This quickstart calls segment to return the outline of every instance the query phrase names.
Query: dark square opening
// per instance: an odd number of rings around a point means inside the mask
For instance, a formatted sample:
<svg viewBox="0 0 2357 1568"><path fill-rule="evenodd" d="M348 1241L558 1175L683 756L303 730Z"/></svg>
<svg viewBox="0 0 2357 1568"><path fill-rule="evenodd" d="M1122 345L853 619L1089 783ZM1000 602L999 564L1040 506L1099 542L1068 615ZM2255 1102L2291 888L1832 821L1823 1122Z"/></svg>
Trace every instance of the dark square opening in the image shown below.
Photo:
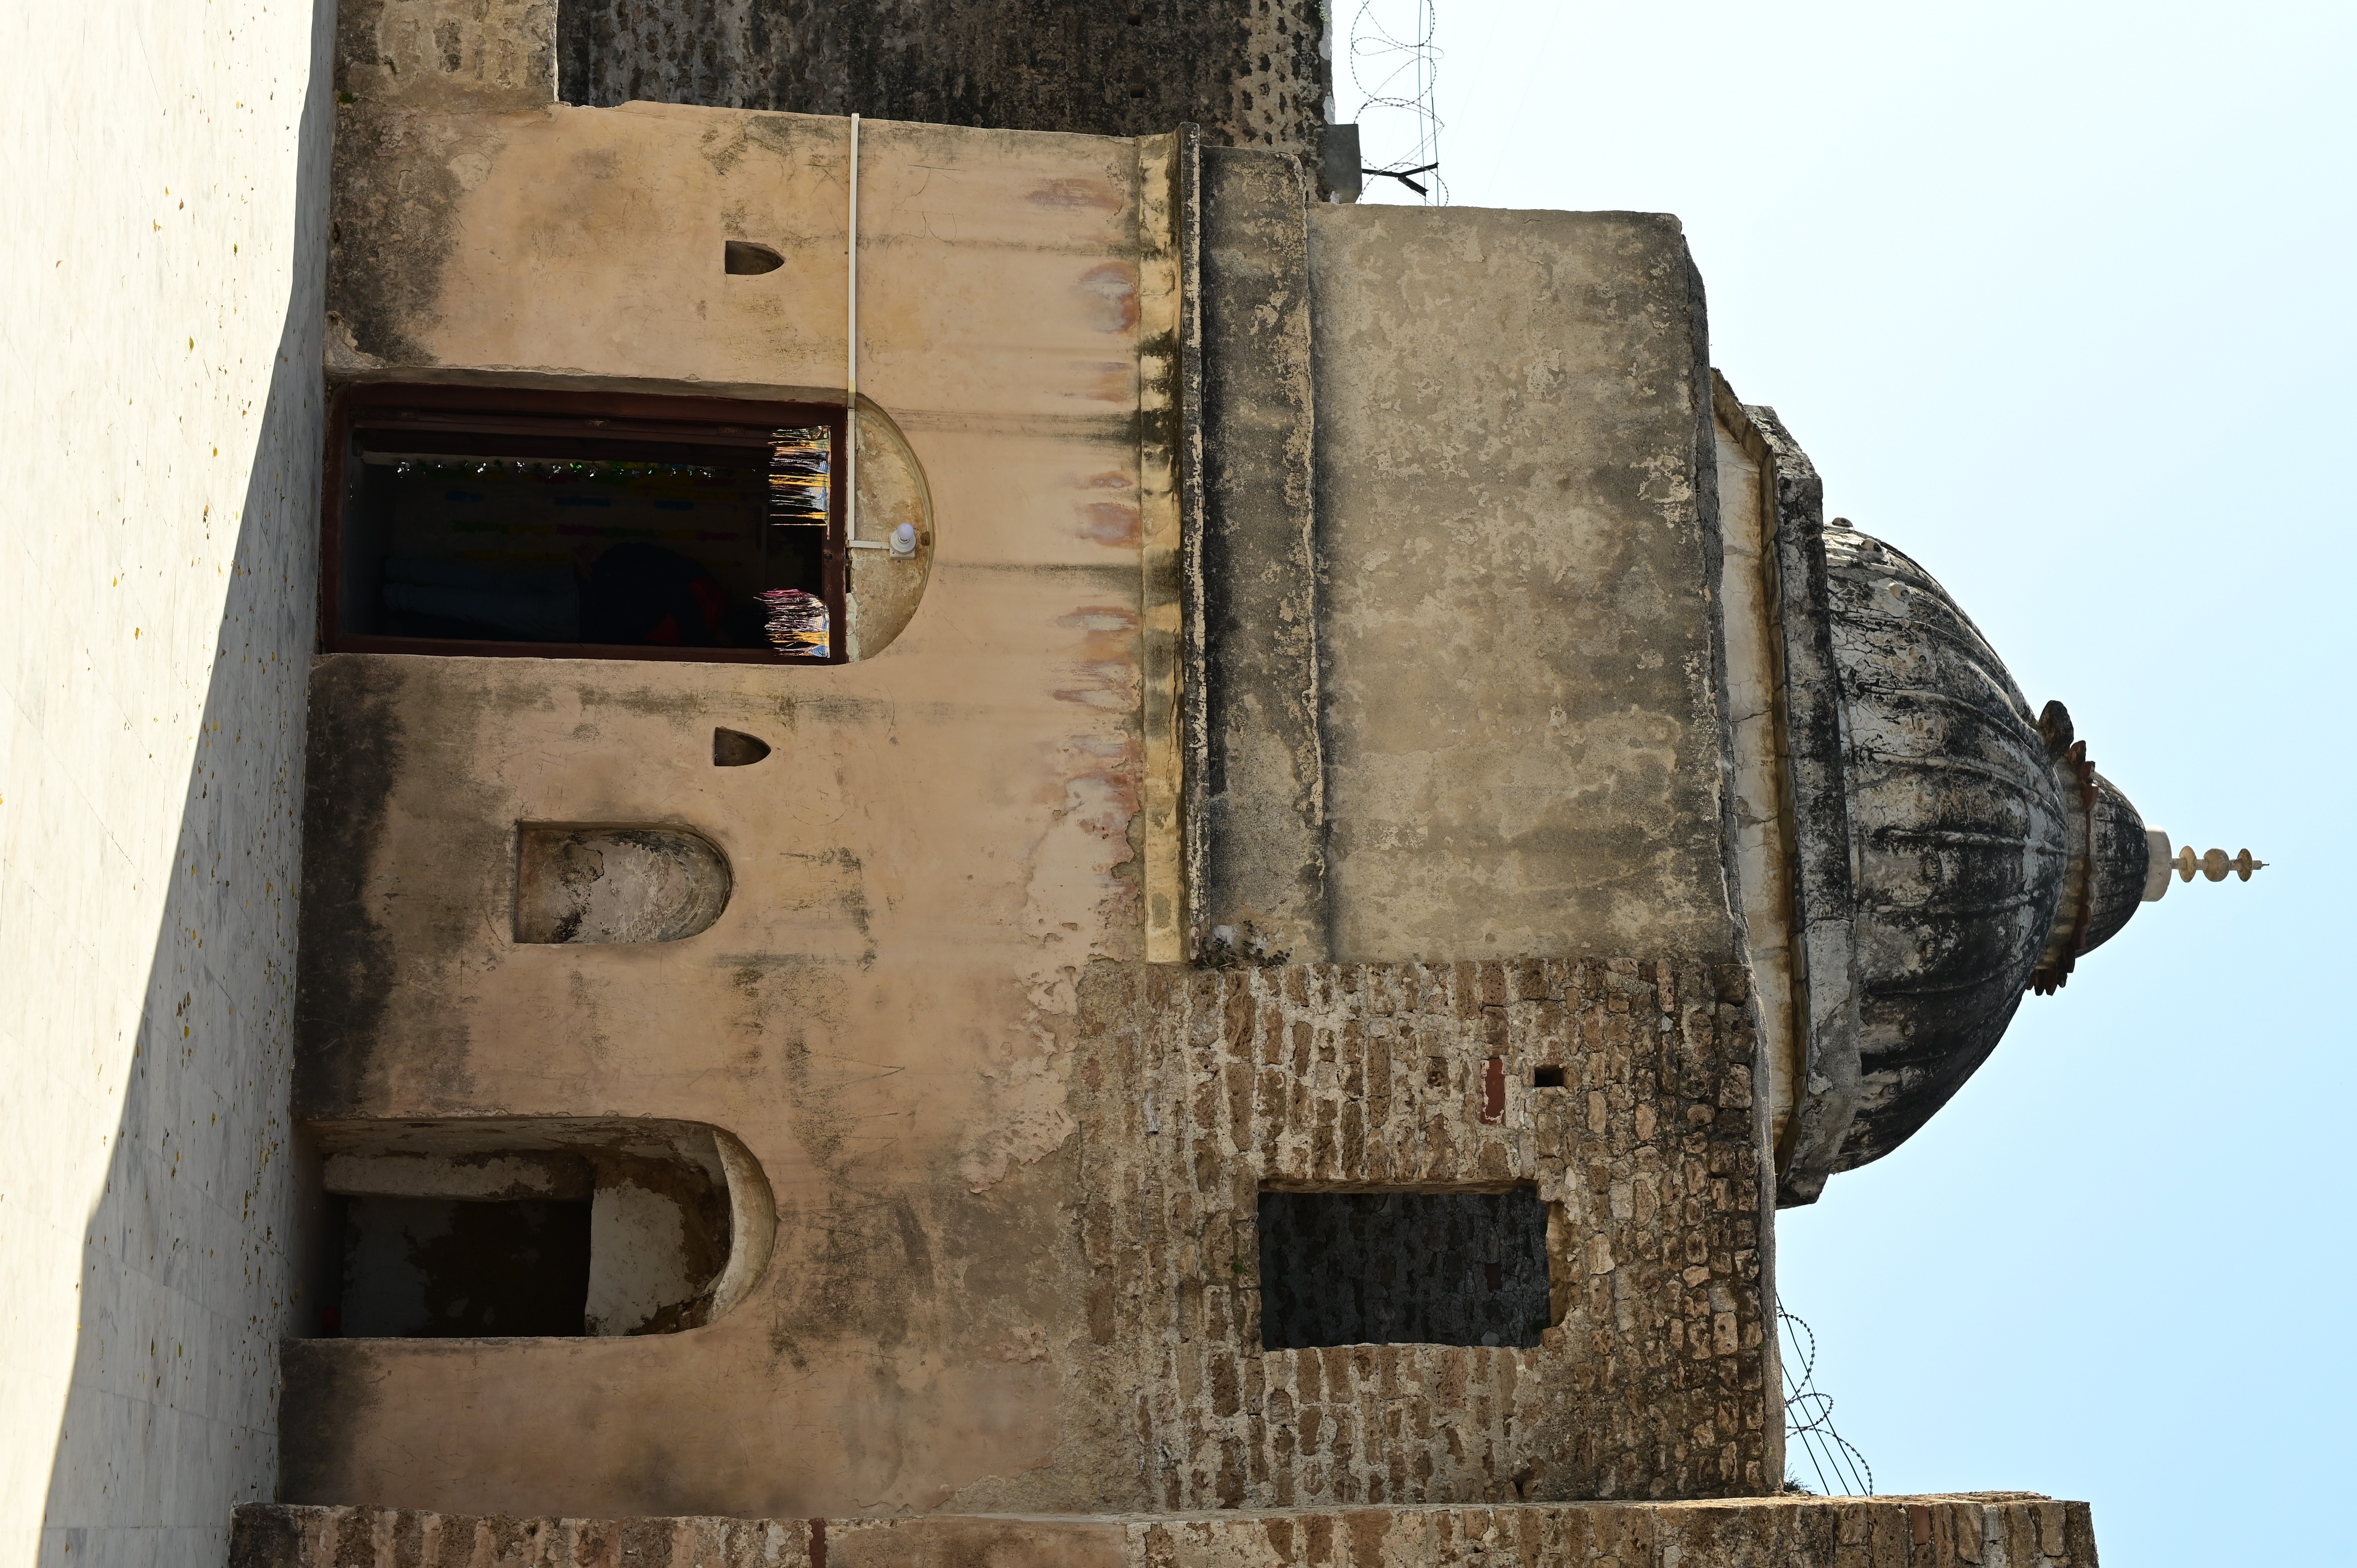
<svg viewBox="0 0 2357 1568"><path fill-rule="evenodd" d="M1557 1067L1541 1067L1534 1069L1533 1076L1533 1087L1536 1089L1560 1089L1566 1086L1565 1069Z"/></svg>
<svg viewBox="0 0 2357 1568"><path fill-rule="evenodd" d="M1551 1320L1546 1207L1531 1186L1480 1193L1262 1191L1258 1204L1262 1341L1267 1350L1370 1343L1535 1346Z"/></svg>
<svg viewBox="0 0 2357 1568"><path fill-rule="evenodd" d="M580 1337L585 1333L590 1263L590 1203L586 1200L471 1201L405 1197L356 1196L338 1199L342 1240L341 1296L332 1331L351 1337Z"/></svg>
<svg viewBox="0 0 2357 1568"><path fill-rule="evenodd" d="M844 582L839 491L831 476L844 425L841 408L727 400L371 385L345 391L331 423L324 511L322 634L329 650L782 662L841 662Z"/></svg>

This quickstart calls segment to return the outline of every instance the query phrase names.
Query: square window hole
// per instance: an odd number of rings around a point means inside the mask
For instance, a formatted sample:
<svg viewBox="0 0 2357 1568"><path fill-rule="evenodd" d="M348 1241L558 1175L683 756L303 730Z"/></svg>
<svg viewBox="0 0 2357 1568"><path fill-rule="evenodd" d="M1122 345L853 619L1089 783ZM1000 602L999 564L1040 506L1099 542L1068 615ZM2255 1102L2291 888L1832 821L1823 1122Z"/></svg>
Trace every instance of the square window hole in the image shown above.
<svg viewBox="0 0 2357 1568"><path fill-rule="evenodd" d="M1536 1089L1560 1089L1566 1086L1565 1069L1561 1067L1537 1067L1533 1073L1533 1087Z"/></svg>
<svg viewBox="0 0 2357 1568"><path fill-rule="evenodd" d="M1551 1319L1546 1207L1534 1187L1486 1193L1262 1191L1258 1200L1262 1346L1271 1350L1368 1343L1535 1346Z"/></svg>

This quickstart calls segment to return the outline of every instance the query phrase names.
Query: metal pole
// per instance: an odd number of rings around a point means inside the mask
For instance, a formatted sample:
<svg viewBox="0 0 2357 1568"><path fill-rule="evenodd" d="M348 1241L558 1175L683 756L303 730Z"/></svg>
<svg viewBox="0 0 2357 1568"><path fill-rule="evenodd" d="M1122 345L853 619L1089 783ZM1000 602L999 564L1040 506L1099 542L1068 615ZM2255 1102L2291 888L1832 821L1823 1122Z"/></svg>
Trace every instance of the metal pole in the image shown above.
<svg viewBox="0 0 2357 1568"><path fill-rule="evenodd" d="M858 222L860 115L851 114L847 235L847 331L846 413L843 463L846 546L851 549L887 547L880 542L860 542L856 532L856 433L859 340L858 312ZM846 615L848 611L848 584L846 579Z"/></svg>

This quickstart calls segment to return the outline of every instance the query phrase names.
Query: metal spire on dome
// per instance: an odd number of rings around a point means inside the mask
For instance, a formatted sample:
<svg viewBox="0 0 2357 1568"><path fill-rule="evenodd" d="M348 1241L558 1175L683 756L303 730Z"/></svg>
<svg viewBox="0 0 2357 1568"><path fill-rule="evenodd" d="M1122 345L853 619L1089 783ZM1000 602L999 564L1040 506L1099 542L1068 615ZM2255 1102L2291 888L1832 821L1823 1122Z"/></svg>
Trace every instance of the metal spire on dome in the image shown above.
<svg viewBox="0 0 2357 1568"><path fill-rule="evenodd" d="M2255 858L2246 847L2231 858L2222 849L2213 847L2198 856L2189 844L2171 855L2169 835L2158 830L2147 830L2151 851L2143 902L2158 901L2169 890L2170 871L2175 871L2182 881L2190 883L2198 872L2212 882L2223 882L2232 872L2247 883L2255 871L2265 867L2267 863Z"/></svg>

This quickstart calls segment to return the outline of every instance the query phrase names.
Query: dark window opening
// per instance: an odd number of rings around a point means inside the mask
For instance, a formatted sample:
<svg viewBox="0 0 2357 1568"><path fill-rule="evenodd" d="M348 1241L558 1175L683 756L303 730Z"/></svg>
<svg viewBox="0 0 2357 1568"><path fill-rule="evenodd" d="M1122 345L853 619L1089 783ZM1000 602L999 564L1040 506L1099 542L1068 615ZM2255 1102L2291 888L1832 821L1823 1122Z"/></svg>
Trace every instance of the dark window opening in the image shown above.
<svg viewBox="0 0 2357 1568"><path fill-rule="evenodd" d="M1560 1089L1566 1086L1565 1069L1561 1067L1536 1067L1533 1076L1533 1087L1538 1089Z"/></svg>
<svg viewBox="0 0 2357 1568"><path fill-rule="evenodd" d="M333 1331L353 1337L578 1337L584 1335L590 1278L591 1203L556 1200L471 1201L396 1196L356 1196L340 1198L342 1247L341 1298Z"/></svg>
<svg viewBox="0 0 2357 1568"><path fill-rule="evenodd" d="M1546 1207L1532 1187L1494 1193L1329 1193L1263 1191L1258 1206L1262 1341L1271 1350L1368 1343L1535 1346L1551 1321Z"/></svg>
<svg viewBox="0 0 2357 1568"><path fill-rule="evenodd" d="M322 608L324 642L330 650L840 663L844 591L839 499L830 475L844 427L840 408L726 400L374 386L350 389L339 399L329 445Z"/></svg>

